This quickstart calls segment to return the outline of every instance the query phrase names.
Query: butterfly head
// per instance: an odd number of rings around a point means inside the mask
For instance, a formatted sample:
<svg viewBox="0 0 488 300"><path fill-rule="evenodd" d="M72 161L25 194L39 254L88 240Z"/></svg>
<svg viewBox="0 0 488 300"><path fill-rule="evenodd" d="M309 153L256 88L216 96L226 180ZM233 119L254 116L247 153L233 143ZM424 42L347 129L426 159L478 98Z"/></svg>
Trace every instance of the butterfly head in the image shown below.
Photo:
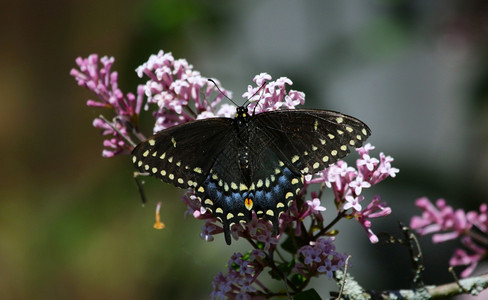
<svg viewBox="0 0 488 300"><path fill-rule="evenodd" d="M248 112L247 106L238 106L236 110L235 118L234 118L238 125L239 126L240 126L248 122L250 116Z"/></svg>

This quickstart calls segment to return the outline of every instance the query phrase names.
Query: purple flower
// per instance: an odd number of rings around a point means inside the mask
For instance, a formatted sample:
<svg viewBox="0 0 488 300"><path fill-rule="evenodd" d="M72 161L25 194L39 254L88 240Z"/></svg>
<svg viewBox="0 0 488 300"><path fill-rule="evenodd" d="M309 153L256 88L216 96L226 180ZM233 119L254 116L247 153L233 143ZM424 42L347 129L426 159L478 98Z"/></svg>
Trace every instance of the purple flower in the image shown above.
<svg viewBox="0 0 488 300"><path fill-rule="evenodd" d="M293 270L294 273L299 273L305 276L317 276L321 273L325 273L329 278L333 278L333 272L343 267L346 255L345 254L341 254L335 251L335 245L333 244L334 238L320 238L315 242L311 242L310 245L306 245L302 247L297 251L297 256L302 261L296 264Z"/></svg>
<svg viewBox="0 0 488 300"><path fill-rule="evenodd" d="M263 243L264 245L264 251L268 251L272 245L274 245L278 244L278 238L272 236L272 230L268 229L269 230L264 230L257 236L257 240ZM271 225L268 226L271 227Z"/></svg>
<svg viewBox="0 0 488 300"><path fill-rule="evenodd" d="M335 265L332 265L332 263L330 260L326 260L323 264L318 267L317 270L320 273L326 273L327 277L332 278L333 278L333 272L339 269L339 267Z"/></svg>
<svg viewBox="0 0 488 300"><path fill-rule="evenodd" d="M210 222L208 220L202 228L201 237L201 238L207 241L213 241L214 239L214 237L212 235L212 233L216 230L216 226Z"/></svg>
<svg viewBox="0 0 488 300"><path fill-rule="evenodd" d="M215 276L212 284L213 288L211 295L212 299L226 299L230 298L241 299L249 299L259 297L259 293L260 293L254 285L255 283L260 284L257 280L257 275L262 271L263 267L260 262L260 259L265 257L261 250L255 250L251 256L245 256L240 253L234 253L228 263L228 273L224 275L225 274L220 273Z"/></svg>

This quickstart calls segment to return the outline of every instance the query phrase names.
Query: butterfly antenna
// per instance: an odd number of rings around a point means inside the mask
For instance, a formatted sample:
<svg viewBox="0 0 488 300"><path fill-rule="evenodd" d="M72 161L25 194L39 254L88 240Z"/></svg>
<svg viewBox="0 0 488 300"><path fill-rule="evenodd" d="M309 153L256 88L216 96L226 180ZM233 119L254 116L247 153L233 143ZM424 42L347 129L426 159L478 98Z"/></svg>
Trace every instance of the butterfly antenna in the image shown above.
<svg viewBox="0 0 488 300"><path fill-rule="evenodd" d="M208 81L212 82L218 91L226 98L235 105L238 106L235 102L226 95L219 87L216 82L212 79L208 79Z"/></svg>
<svg viewBox="0 0 488 300"><path fill-rule="evenodd" d="M250 97L252 98L258 93L266 86L267 82L265 81L264 81L260 88ZM255 111L258 105L260 100L262 99L262 94L261 96L258 101L257 101L255 106L253 110L253 115L255 115ZM250 100L248 99L246 102L247 102Z"/></svg>

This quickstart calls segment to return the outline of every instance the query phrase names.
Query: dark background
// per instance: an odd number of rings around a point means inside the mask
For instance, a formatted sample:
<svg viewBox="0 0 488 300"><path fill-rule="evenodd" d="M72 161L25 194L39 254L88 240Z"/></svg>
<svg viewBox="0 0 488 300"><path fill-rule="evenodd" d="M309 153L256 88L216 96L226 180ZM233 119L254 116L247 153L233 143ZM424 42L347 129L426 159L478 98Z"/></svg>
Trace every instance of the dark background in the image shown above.
<svg viewBox="0 0 488 300"><path fill-rule="evenodd" d="M475 209L487 199L488 143L488 6L486 1L439 0L435 1L231 1L72 1L20 1L0 4L0 91L2 95L0 114L1 161L0 200L0 294L2 299L48 298L187 299L208 299L212 278L219 271L225 271L225 265L233 252L248 249L244 241L226 246L221 235L211 244L199 239L202 222L183 218L185 208L179 199L183 191L149 179L145 189L150 203L143 209L132 176L133 169L127 157L101 158L102 138L90 122L103 111L85 106L85 101L94 95L77 85L69 73L76 57L94 53L116 57L113 69L119 71L119 83L123 92L135 92L137 84L144 83L133 70L161 49L188 60L203 76L219 78L225 88L234 92L234 100L239 102L255 74L266 72L276 78L287 75L294 83L293 88L306 92L307 106L336 110L358 117L371 127L373 134L369 141L380 150L395 158L394 166L401 170L396 179L389 179L365 193L369 198L378 193L393 209L393 214L385 219L373 221L373 231L397 232L397 221L407 222L415 214L414 199L426 195L432 200L443 197L456 208ZM358 223L344 221L339 224L338 251L352 253L352 273L366 289L409 288L409 264L406 249L371 245ZM433 246L429 237L421 239L427 268L425 282L437 284L453 281L446 269L456 242ZM162 231L152 230L155 202L165 200L162 217L168 228ZM336 287L324 277L312 282L324 298ZM322 199L332 218L331 197ZM151 131L150 118L147 114L147 133Z"/></svg>

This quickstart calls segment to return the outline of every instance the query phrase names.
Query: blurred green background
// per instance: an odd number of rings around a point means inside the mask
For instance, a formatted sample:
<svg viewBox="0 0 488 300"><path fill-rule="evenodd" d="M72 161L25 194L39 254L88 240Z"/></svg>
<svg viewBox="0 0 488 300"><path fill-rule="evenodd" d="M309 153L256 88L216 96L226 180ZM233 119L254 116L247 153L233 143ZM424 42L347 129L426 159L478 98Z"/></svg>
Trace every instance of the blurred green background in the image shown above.
<svg viewBox="0 0 488 300"><path fill-rule="evenodd" d="M0 88L3 103L0 112L1 161L0 200L0 298L5 299L112 299L209 299L212 277L224 268L231 254L247 248L244 241L227 246L220 235L210 244L199 239L201 222L183 216L185 208L179 199L183 191L153 180L147 180L146 191L149 202L143 209L132 176L133 169L127 157L101 158L102 138L90 122L103 111L85 107L85 101L94 95L78 86L69 73L76 57L96 53L115 57L122 92L135 92L137 84L143 83L133 70L161 49L172 52L176 58L185 58L205 76L218 78L238 102L255 74L266 72L276 78L287 75L294 83L293 88L306 92L308 107L333 109L356 116L371 126L373 134L369 141L382 151L395 158L394 166L402 170L397 178L388 180L370 190L367 195L381 194L395 212L390 218L373 222L373 231L397 232L397 221L408 222L411 216L418 213L413 204L416 198L426 195L433 200L443 196L455 207L474 209L487 200L488 144L488 2L482 0L392 1L179 1L113 1L3 1L0 11ZM355 222L341 222L337 243L339 251L353 254L351 272L366 289L409 288L409 263L405 248L371 245L361 228ZM433 246L428 238L421 238L426 266L426 283L433 284L452 281L446 270L455 242ZM164 199L162 217L168 228L160 232L153 229L155 203ZM320 277L313 283L325 299L334 285ZM331 213L333 209L329 198L321 200ZM147 114L147 133L151 119Z"/></svg>

